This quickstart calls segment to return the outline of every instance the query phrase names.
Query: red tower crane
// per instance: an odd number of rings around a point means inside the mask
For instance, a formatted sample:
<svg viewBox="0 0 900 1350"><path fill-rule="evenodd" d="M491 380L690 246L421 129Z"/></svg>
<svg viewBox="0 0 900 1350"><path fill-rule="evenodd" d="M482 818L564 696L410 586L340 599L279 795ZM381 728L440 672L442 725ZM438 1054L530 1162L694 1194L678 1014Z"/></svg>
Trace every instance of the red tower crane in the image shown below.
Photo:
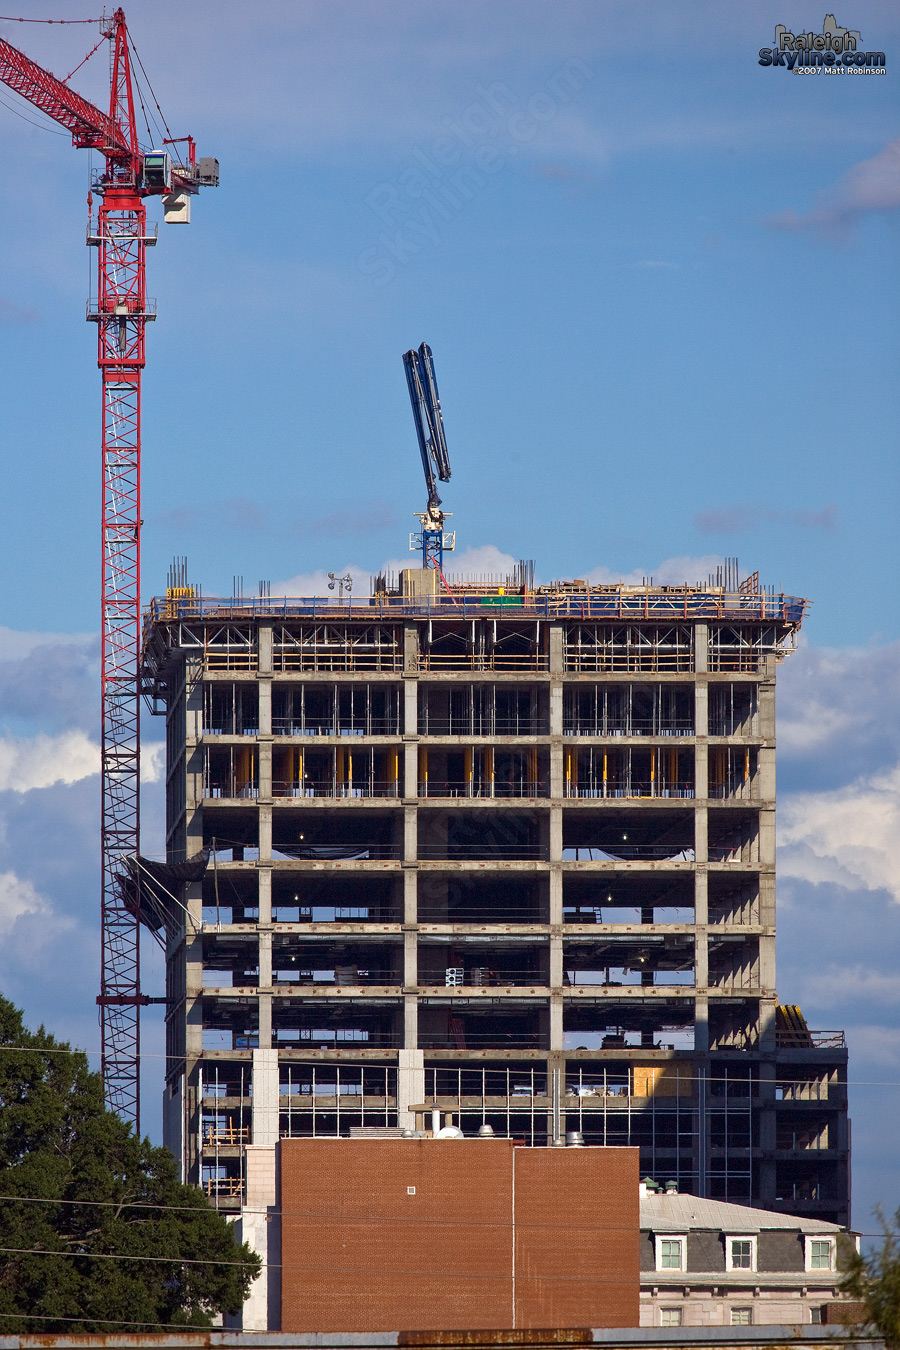
<svg viewBox="0 0 900 1350"><path fill-rule="evenodd" d="M73 146L98 150L105 158L105 169L95 177L89 197L88 245L98 248L96 294L88 300L87 319L97 324L102 391L102 619L101 988L99 998L104 1086L109 1105L140 1130L139 1009L147 1000L140 991L139 918L123 901L121 857L137 853L139 840L139 746L141 373L145 363L145 326L156 314L146 295L145 248L156 243L156 233L147 234L145 197L162 195L167 219L180 223L188 221L190 196L202 186L218 184L218 161L196 158L193 139L165 139L161 151L141 147L137 135L131 58L133 49L122 8L109 17L100 20L101 38L110 42L111 87L109 113L104 113L6 41L0 38L0 80L71 132ZM186 161L164 147L187 143ZM97 214L93 216L93 192L100 199Z"/></svg>

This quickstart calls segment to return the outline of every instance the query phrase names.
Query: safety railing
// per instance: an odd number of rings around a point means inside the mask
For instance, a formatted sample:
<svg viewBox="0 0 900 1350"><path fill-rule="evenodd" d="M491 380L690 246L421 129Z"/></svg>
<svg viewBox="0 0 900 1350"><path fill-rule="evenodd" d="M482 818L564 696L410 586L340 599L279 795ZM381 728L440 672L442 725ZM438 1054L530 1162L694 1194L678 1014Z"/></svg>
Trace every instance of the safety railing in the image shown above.
<svg viewBox="0 0 900 1350"><path fill-rule="evenodd" d="M202 1138L204 1147L239 1146L250 1142L250 1128L233 1126L213 1126L207 1125L203 1127Z"/></svg>
<svg viewBox="0 0 900 1350"><path fill-rule="evenodd" d="M272 780L272 796L280 798L327 798L338 799L376 797L399 797L401 789L399 782L395 780L372 780L366 783L315 782L310 780L296 781Z"/></svg>
<svg viewBox="0 0 900 1350"><path fill-rule="evenodd" d="M336 721L332 719L304 719L272 716L272 733L279 736L330 737L396 736L400 734L399 718L372 718L357 722Z"/></svg>
<svg viewBox="0 0 900 1350"><path fill-rule="evenodd" d="M500 970L483 965L468 967L449 967L433 971L419 971L418 982L420 986L454 988L549 987L549 978L535 969L510 969Z"/></svg>
<svg viewBox="0 0 900 1350"><path fill-rule="evenodd" d="M584 845L563 847L563 861L583 862L636 861L655 861L694 862L695 852L693 845L626 843L588 846Z"/></svg>
<svg viewBox="0 0 900 1350"><path fill-rule="evenodd" d="M633 780L629 783L620 785L613 782L603 782L583 783L569 782L564 785L564 793L565 797L607 799L648 798L670 799L675 798L692 798L696 795L693 782L683 781L667 784L652 780L641 781Z"/></svg>
<svg viewBox="0 0 900 1350"><path fill-rule="evenodd" d="M489 1033L475 1033L467 1031L440 1033L420 1031L418 1043L420 1049L443 1050L490 1048L499 1050L508 1049L548 1049L548 1038L540 1033L515 1033L500 1031Z"/></svg>
<svg viewBox="0 0 900 1350"><path fill-rule="evenodd" d="M235 1200L242 1199L244 1191L244 1184L241 1178L230 1177L208 1178L203 1184L203 1189L208 1197L218 1200L226 1199Z"/></svg>
<svg viewBox="0 0 900 1350"><path fill-rule="evenodd" d="M470 843L466 842L429 845L425 843L418 844L418 856L419 860L456 861L475 860L485 862L519 860L549 860L549 851L546 846L535 843L519 843L511 844L495 843L490 840Z"/></svg>
<svg viewBox="0 0 900 1350"><path fill-rule="evenodd" d="M596 719L577 718L579 719L564 719L563 728L563 735L581 736L602 738L635 736L684 737L694 735L694 724L692 720L664 722L657 719L630 719L627 723L617 724Z"/></svg>
<svg viewBox="0 0 900 1350"><path fill-rule="evenodd" d="M495 594L445 593L414 598L390 595L344 597L206 597L199 595L178 598L154 597L145 610L147 622L211 618L232 620L317 619L371 619L439 616L453 620L479 618L630 619L759 620L800 624L809 601L784 594L751 594L701 590L655 589L650 587L564 594L542 593L500 597Z"/></svg>
<svg viewBox="0 0 900 1350"><path fill-rule="evenodd" d="M218 776L214 777L205 773L203 783L203 794L204 798L221 799L253 799L259 797L259 787L258 780L247 780L231 775Z"/></svg>
<svg viewBox="0 0 900 1350"><path fill-rule="evenodd" d="M492 799L497 798L532 798L548 796L548 787L545 781L534 780L474 782L470 781L429 779L418 784L418 797L442 797Z"/></svg>
<svg viewBox="0 0 900 1350"><path fill-rule="evenodd" d="M845 1032L841 1030L805 1030L779 1029L776 1033L776 1047L788 1049L796 1048L800 1049L809 1048L821 1049L844 1048L846 1044Z"/></svg>
<svg viewBox="0 0 900 1350"><path fill-rule="evenodd" d="M501 737L506 736L533 736L550 734L544 719L527 717L515 718L437 717L420 715L418 727L420 736L444 736Z"/></svg>

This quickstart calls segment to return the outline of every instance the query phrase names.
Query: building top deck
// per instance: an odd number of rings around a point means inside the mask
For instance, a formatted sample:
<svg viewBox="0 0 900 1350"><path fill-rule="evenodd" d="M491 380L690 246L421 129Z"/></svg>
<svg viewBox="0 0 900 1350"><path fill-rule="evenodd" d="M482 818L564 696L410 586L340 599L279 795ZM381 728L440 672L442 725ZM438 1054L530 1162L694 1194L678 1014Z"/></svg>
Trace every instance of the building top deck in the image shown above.
<svg viewBox="0 0 900 1350"><path fill-rule="evenodd" d="M801 624L810 601L768 589L741 588L735 591L716 586L593 585L580 581L554 583L536 588L450 584L437 594L410 596L383 590L369 596L317 596L207 597L196 587L185 587L151 599L145 611L145 636L157 624L175 621L218 620L265 622L298 620L393 621L432 619L455 620L487 619L606 620L637 622L654 620L698 622L772 622L794 628Z"/></svg>

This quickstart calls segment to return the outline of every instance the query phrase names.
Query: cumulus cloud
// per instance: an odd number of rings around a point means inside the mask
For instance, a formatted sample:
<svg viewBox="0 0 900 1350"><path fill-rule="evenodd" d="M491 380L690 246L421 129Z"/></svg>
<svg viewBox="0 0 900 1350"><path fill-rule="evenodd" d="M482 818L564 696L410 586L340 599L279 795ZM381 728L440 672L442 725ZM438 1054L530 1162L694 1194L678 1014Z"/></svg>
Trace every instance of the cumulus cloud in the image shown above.
<svg viewBox="0 0 900 1350"><path fill-rule="evenodd" d="M589 570L585 578L592 584L610 584L641 585L652 578L653 583L661 585L704 584L722 563L722 557L716 553L697 557L681 556L665 559L650 572L638 571L626 572L602 566Z"/></svg>
<svg viewBox="0 0 900 1350"><path fill-rule="evenodd" d="M491 543L464 550L458 554L445 555L444 572L449 581L487 577L507 577L515 567L517 560ZM271 595L276 596L314 596L334 599L339 588L329 591L329 574L320 568L313 572L298 574L290 578L271 582ZM371 577L378 572L397 577L402 569L419 566L417 555L412 553L401 559L391 558L386 560L376 569L367 569L349 562L334 570L336 578L350 574L353 585L352 595L369 595Z"/></svg>
<svg viewBox="0 0 900 1350"><path fill-rule="evenodd" d="M70 785L99 772L100 766L100 747L81 730L72 730L57 736L42 734L28 738L0 738L0 791L23 793L61 783Z"/></svg>
<svg viewBox="0 0 900 1350"><path fill-rule="evenodd" d="M0 876L0 933L7 937L17 920L26 915L49 915L52 907L37 891L30 881L19 877L12 871L1 871Z"/></svg>
<svg viewBox="0 0 900 1350"><path fill-rule="evenodd" d="M811 230L837 238L845 238L864 216L892 212L900 208L900 137L890 142L874 156L855 164L831 190L824 194L810 211L802 213L789 210L770 218L767 223L772 227L787 230Z"/></svg>
<svg viewBox="0 0 900 1350"><path fill-rule="evenodd" d="M818 530L829 532L836 528L838 515L836 506L829 504L818 510L799 509L787 510L774 508L763 503L752 503L726 507L712 508L696 513L693 519L694 528L703 533L722 534L726 535L747 532L766 524L778 524L798 528Z"/></svg>
<svg viewBox="0 0 900 1350"><path fill-rule="evenodd" d="M814 883L835 883L851 890L886 890L900 903L900 764L891 770L830 791L795 793L783 802L779 817L779 874Z"/></svg>
<svg viewBox="0 0 900 1350"><path fill-rule="evenodd" d="M162 781L165 770L165 761L166 747L165 742L151 742L143 741L141 748L141 783L149 784Z"/></svg>
<svg viewBox="0 0 900 1350"><path fill-rule="evenodd" d="M834 787L888 768L900 759L900 727L894 711L900 702L900 642L865 648L831 649L803 645L779 671L777 731L781 772L788 787L813 785L820 789Z"/></svg>

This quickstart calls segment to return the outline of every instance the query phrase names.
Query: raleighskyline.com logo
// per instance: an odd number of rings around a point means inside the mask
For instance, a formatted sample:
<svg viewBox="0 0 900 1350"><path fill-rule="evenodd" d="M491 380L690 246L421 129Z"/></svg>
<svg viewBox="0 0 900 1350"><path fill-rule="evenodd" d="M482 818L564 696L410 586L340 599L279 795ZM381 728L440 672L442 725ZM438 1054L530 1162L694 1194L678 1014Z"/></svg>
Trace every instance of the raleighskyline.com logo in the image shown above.
<svg viewBox="0 0 900 1350"><path fill-rule="evenodd" d="M798 74L884 74L885 56L884 52L859 50L863 42L859 30L848 30L837 25L833 14L826 14L821 33L792 33L781 24L776 24L774 46L759 49L758 64L762 66L781 66Z"/></svg>

